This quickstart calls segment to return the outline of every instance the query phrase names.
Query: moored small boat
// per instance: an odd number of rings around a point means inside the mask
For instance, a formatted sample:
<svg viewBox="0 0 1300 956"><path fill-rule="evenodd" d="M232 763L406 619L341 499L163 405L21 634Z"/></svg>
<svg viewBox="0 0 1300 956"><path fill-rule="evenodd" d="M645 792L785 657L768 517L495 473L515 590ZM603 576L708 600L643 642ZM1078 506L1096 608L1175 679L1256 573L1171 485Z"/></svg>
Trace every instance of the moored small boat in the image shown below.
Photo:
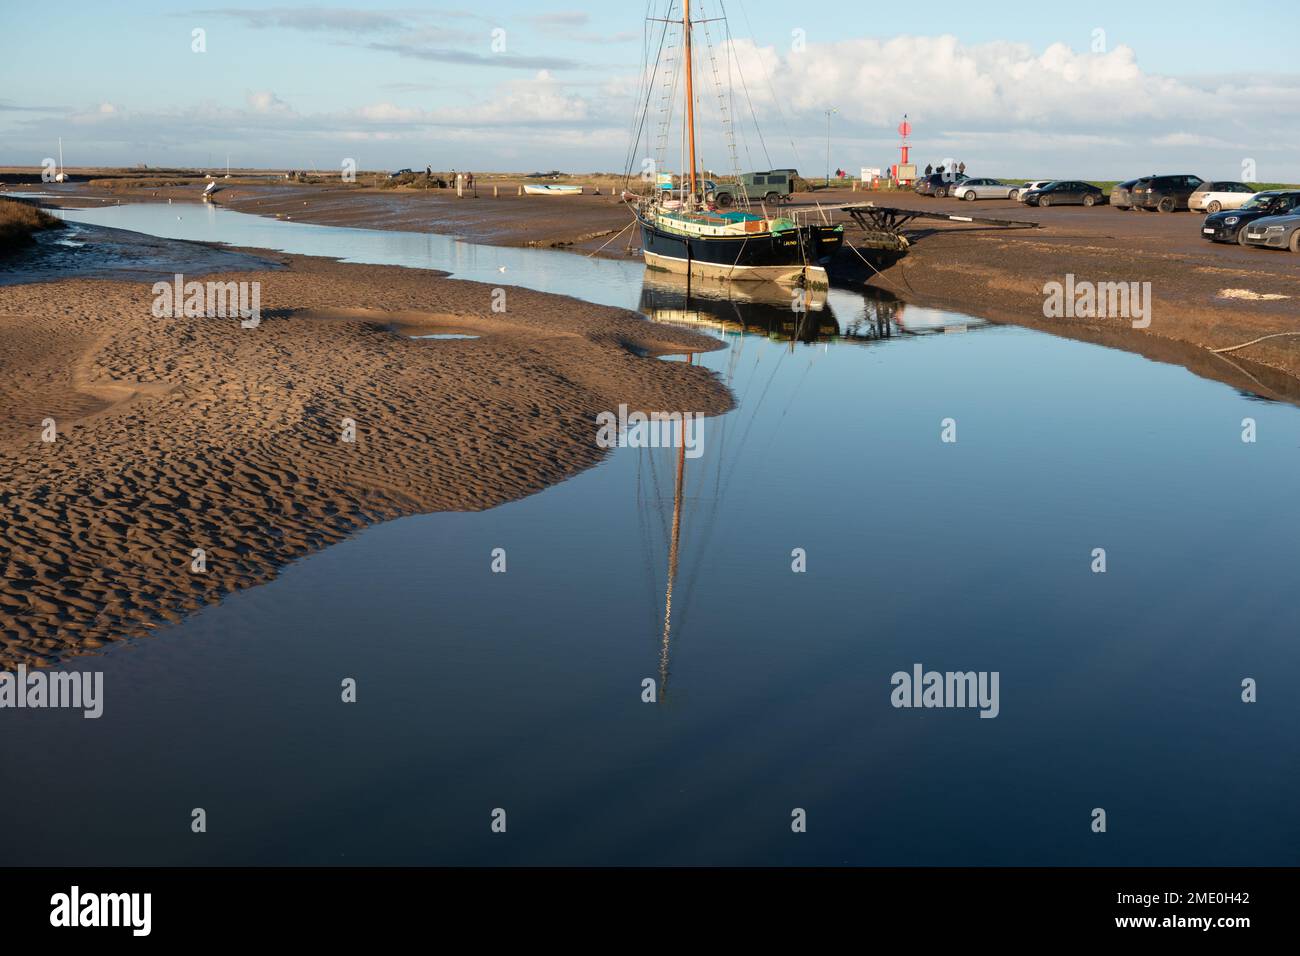
<svg viewBox="0 0 1300 956"><path fill-rule="evenodd" d="M579 195L583 193L583 187L579 185L545 184L530 184L523 187L525 194L534 195L566 196Z"/></svg>

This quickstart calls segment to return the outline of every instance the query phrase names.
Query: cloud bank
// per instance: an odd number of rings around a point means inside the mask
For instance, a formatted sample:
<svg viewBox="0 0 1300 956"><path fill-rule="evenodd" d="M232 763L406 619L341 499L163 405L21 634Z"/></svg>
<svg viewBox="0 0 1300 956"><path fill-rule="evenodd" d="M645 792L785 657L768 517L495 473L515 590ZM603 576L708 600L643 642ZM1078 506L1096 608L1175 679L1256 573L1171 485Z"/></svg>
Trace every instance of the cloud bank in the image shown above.
<svg viewBox="0 0 1300 956"><path fill-rule="evenodd" d="M826 163L826 109L832 108L832 166L884 165L897 158L895 127L905 112L913 125L913 155L921 164L956 156L983 174L1115 178L1163 170L1230 178L1251 158L1261 180L1300 182L1300 75L1173 77L1144 72L1133 50L1123 45L1101 53L1078 52L1059 42L1039 51L1018 43L961 44L953 35L849 39L789 51L741 40L718 49L720 72L745 76L732 101L740 125L742 166L802 164L813 175ZM562 57L521 57L509 64L499 55L431 45L409 32L363 44L408 59L516 68L529 77L478 85L473 95L428 102L419 83L401 83L401 75L377 75L368 104L338 111L302 112L271 90L245 90L243 105L185 104L166 111L139 111L120 101L106 114L97 102L57 114L10 105L0 115L8 145L3 162L22 162L13 149L43 156L56 135L75 140L85 163L192 163L209 151L225 154L237 142L243 165L302 165L306 154L323 167L369 143L361 164L376 167L431 163L464 168L560 167L583 171L623 168L639 79L635 68L602 77ZM396 29L385 13L358 20L315 9L238 12L254 25L301 30L335 30L346 21L354 33L384 34ZM723 167L726 151L719 137L711 70L700 71L704 162ZM582 29L584 17L554 14L538 29ZM749 116L751 103L763 136L761 141Z"/></svg>

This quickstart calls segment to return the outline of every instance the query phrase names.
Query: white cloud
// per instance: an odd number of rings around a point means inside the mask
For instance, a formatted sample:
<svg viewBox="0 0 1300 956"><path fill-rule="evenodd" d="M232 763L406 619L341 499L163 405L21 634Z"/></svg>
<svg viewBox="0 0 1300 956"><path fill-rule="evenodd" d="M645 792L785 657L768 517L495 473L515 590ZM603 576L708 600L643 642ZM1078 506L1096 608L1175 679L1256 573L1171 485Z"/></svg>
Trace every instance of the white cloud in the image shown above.
<svg viewBox="0 0 1300 956"><path fill-rule="evenodd" d="M1156 146L1187 147L1226 148L1241 149L1245 148L1243 144L1233 143L1217 137L1180 131L1153 137L1150 142Z"/></svg>
<svg viewBox="0 0 1300 956"><path fill-rule="evenodd" d="M1118 178L1163 168L1226 178L1250 156L1268 181L1300 181L1295 130L1300 123L1300 77L1283 74L1167 77L1143 72L1132 50L1122 46L1103 54L1080 53L1058 43L1041 50L1006 41L967 46L947 35L842 40L794 53L739 40L728 48L743 69L747 84L735 90L734 107L743 132L739 158L744 166L804 164L817 171L825 161L826 107L834 106L832 166L883 165L897 157L895 127L905 111L913 122L913 157L922 165L956 155L980 173ZM69 120L93 129L114 162L126 162L144 146L225 145L237 137L258 153L254 161L276 166L318 144L324 149L359 139L380 143L464 143L465 162L488 168L521 156L525 165L621 168L636 111L637 71L623 71L593 83L539 68L530 77L430 101L423 83L374 83L383 96L361 106L300 113L269 89L249 93L242 109L200 103L170 110L133 111L128 104L97 105L59 118L28 110L0 113L15 148L21 135L36 149ZM705 162L717 167L727 154L718 132L716 92L706 70L698 89L701 103L700 146ZM746 90L758 115L769 152L764 155L748 115ZM644 155L658 136L653 105L639 152ZM729 71L727 48L717 58L724 78ZM381 155L400 161L402 152L386 146Z"/></svg>
<svg viewBox="0 0 1300 956"><path fill-rule="evenodd" d="M965 46L950 34L936 37L907 36L884 40L865 38L809 46L805 52L779 55L773 47L758 47L748 40L734 41L732 54L749 79L749 92L755 102L771 108L774 91L786 108L809 113L835 104L849 119L871 124L893 123L906 111L918 126L927 122L980 121L1008 125L1042 121L1075 126L1122 122L1147 117L1227 115L1231 92L1210 95L1176 79L1143 73L1131 48L1122 45L1104 54L1079 53L1058 42L1037 53L1025 44L999 42Z"/></svg>
<svg viewBox="0 0 1300 956"><path fill-rule="evenodd" d="M271 91L256 91L248 94L247 101L254 112L265 114L270 113L292 113L291 107Z"/></svg>

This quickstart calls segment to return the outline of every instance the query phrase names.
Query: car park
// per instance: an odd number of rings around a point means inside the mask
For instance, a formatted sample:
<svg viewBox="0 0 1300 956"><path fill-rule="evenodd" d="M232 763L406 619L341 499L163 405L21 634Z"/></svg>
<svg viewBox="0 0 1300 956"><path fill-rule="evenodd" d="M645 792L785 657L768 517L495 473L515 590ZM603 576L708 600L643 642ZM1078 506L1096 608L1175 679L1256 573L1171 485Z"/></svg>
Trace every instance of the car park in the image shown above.
<svg viewBox="0 0 1300 956"><path fill-rule="evenodd" d="M1090 207L1105 202L1106 194L1100 188L1086 182L1060 180L1048 184L1039 189L1029 191L1020 199L1027 204L1043 207L1054 205L1081 205Z"/></svg>
<svg viewBox="0 0 1300 956"><path fill-rule="evenodd" d="M979 199L1013 199L1018 188L999 180L987 178L972 178L964 181L951 188L951 195L956 198L968 201L973 201Z"/></svg>
<svg viewBox="0 0 1300 956"><path fill-rule="evenodd" d="M1288 249L1292 252L1300 253L1300 211L1293 211L1287 214L1268 216L1257 219L1247 225L1244 231L1245 245L1281 249Z"/></svg>
<svg viewBox="0 0 1300 956"><path fill-rule="evenodd" d="M1259 219L1300 211L1300 190L1277 190L1256 193L1239 209L1222 211L1205 216L1202 226L1202 237L1209 241L1217 242L1247 244L1246 233L1247 226Z"/></svg>
<svg viewBox="0 0 1300 956"><path fill-rule="evenodd" d="M1191 196L1204 182L1200 177L1192 175L1154 175L1135 184L1131 192L1132 207L1149 211L1158 211L1167 213L1189 208L1188 204Z"/></svg>
<svg viewBox="0 0 1300 956"><path fill-rule="evenodd" d="M1189 198L1188 205L1191 210L1215 213L1225 209L1231 210L1239 208L1258 191L1254 186L1243 182L1231 181L1203 182Z"/></svg>
<svg viewBox="0 0 1300 956"><path fill-rule="evenodd" d="M1109 195L1109 205L1115 208L1127 211L1132 208L1132 201L1131 192L1136 185L1143 181L1139 178L1126 181L1116 184L1112 189Z"/></svg>

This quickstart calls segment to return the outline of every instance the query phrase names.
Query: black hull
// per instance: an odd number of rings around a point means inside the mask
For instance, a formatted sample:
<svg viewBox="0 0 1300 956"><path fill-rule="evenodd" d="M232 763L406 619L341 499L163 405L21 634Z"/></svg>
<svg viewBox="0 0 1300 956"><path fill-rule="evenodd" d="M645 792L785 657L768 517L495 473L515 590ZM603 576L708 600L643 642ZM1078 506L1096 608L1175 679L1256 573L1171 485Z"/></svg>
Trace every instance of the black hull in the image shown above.
<svg viewBox="0 0 1300 956"><path fill-rule="evenodd" d="M823 266L839 249L843 240L843 229L826 226L804 226L774 234L766 233L754 236L690 237L664 231L646 220L640 220L644 255L649 268L736 280L766 281L823 286L827 283Z"/></svg>

